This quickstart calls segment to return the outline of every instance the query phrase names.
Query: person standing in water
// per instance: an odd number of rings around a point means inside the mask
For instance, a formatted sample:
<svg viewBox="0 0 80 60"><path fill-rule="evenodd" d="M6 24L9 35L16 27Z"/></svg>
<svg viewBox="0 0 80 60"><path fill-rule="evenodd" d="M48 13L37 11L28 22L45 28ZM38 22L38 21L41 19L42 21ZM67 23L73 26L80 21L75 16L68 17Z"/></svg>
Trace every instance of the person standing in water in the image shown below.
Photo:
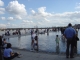
<svg viewBox="0 0 80 60"><path fill-rule="evenodd" d="M31 51L35 50L34 49L34 42L36 34L35 34L33 30L31 30Z"/></svg>
<svg viewBox="0 0 80 60"><path fill-rule="evenodd" d="M60 39L58 35L56 35L56 40L55 38L56 44L56 46L59 46L59 41Z"/></svg>
<svg viewBox="0 0 80 60"><path fill-rule="evenodd" d="M34 45L34 50L38 51L38 36L35 36Z"/></svg>

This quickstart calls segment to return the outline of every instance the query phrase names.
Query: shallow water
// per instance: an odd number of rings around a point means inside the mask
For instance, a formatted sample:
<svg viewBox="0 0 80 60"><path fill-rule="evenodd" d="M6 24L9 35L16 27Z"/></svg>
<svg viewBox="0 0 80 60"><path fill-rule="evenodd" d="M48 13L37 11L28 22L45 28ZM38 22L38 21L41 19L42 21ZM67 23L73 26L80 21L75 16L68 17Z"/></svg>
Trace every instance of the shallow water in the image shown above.
<svg viewBox="0 0 80 60"><path fill-rule="evenodd" d="M41 51L52 52L56 52L56 45L55 38L57 34L58 34L60 38L61 38L61 32L60 31L58 32L49 32L49 35L46 34L48 33L44 34L39 34L38 38L39 50ZM31 48L31 35L27 35L25 36L21 36L19 39L18 37L12 38L7 39L7 42L10 42L12 45L12 47L17 47L17 48L30 50ZM66 41L62 40L63 39L60 39L59 43L59 47L60 53L67 51L66 50ZM77 46L78 54L80 54L80 41L78 41ZM79 39L80 37L80 29L78 33ZM2 33L3 33L3 32L2 31ZM24 33L24 32L23 31L23 33Z"/></svg>

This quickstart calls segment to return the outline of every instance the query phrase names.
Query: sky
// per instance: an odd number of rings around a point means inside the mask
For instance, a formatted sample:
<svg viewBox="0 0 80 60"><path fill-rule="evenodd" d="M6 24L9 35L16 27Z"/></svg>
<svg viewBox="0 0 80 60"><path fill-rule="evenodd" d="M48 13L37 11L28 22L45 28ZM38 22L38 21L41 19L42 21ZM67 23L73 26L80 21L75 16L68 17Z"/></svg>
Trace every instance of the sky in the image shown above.
<svg viewBox="0 0 80 60"><path fill-rule="evenodd" d="M66 26L69 24L67 23L72 23L72 25L79 24L80 24L80 0L0 0L0 28L26 28L41 27L55 27Z"/></svg>

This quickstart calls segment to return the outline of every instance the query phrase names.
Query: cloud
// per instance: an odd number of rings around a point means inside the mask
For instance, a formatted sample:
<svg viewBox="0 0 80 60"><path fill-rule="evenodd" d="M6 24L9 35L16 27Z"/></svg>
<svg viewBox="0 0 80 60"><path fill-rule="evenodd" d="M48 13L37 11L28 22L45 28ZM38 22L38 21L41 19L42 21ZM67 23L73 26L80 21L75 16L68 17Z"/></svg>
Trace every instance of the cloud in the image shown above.
<svg viewBox="0 0 80 60"><path fill-rule="evenodd" d="M33 10L31 10L32 14L33 14L37 13Z"/></svg>
<svg viewBox="0 0 80 60"><path fill-rule="evenodd" d="M23 19L23 23L34 23L32 21L24 20Z"/></svg>
<svg viewBox="0 0 80 60"><path fill-rule="evenodd" d="M20 28L22 26L12 23L9 22L5 25L9 28Z"/></svg>
<svg viewBox="0 0 80 60"><path fill-rule="evenodd" d="M6 28L6 24L0 24L0 28Z"/></svg>
<svg viewBox="0 0 80 60"><path fill-rule="evenodd" d="M11 1L6 8L6 11L9 12L9 13L15 15L13 16L22 17L26 15L27 15L26 8L25 10L25 5L23 4L21 4L17 1Z"/></svg>
<svg viewBox="0 0 80 60"><path fill-rule="evenodd" d="M16 14L15 19L21 20L23 18L21 16L17 15Z"/></svg>
<svg viewBox="0 0 80 60"><path fill-rule="evenodd" d="M39 13L43 16L51 16L53 14L45 12L46 11L46 7L41 7L39 8L38 9L38 13Z"/></svg>
<svg viewBox="0 0 80 60"><path fill-rule="evenodd" d="M6 18L5 17L1 17L1 20L5 20Z"/></svg>
<svg viewBox="0 0 80 60"><path fill-rule="evenodd" d="M67 26L68 23L72 23L73 25L78 24L80 23L80 11L69 12L57 13L51 13L45 12L45 10L46 9L42 8L37 10L39 11L29 17L30 18L31 16L32 20L35 20L37 25L40 27L42 26L46 27L53 26ZM50 14L52 15L47 15ZM76 21L76 22L75 23L75 21Z"/></svg>
<svg viewBox="0 0 80 60"><path fill-rule="evenodd" d="M50 13L46 12L46 7L40 7L39 9L38 7L38 12L36 12L33 10L31 10L32 13L34 17L41 17L39 18L43 17L47 17L52 16L52 13Z"/></svg>
<svg viewBox="0 0 80 60"><path fill-rule="evenodd" d="M9 21L7 24L8 25L10 25Z"/></svg>
<svg viewBox="0 0 80 60"><path fill-rule="evenodd" d="M12 17L8 17L7 20L14 20L14 18Z"/></svg>
<svg viewBox="0 0 80 60"><path fill-rule="evenodd" d="M20 22L22 23L17 24L13 23L13 24L8 23L7 25L9 25L6 27L33 27L37 25L39 27L44 27L59 26L67 26L68 23L72 23L73 25L76 24L80 23L80 11L69 12L57 13L54 12L54 13L47 12L47 8L45 7L41 7L37 8L37 11L33 9L30 11L32 14L28 14L27 16L27 10L26 12L25 5L23 4L21 4L17 1L19 0L14 0L16 1L11 1L6 8L6 11L10 14L11 14L12 17L8 17L7 20L17 20L15 21L22 20ZM79 2L78 5L77 4L76 9L79 9L79 5L80 7L79 3L80 4ZM2 11L0 9L1 13L3 11L3 13L5 9L2 9ZM3 16L2 20L6 19L4 17Z"/></svg>
<svg viewBox="0 0 80 60"><path fill-rule="evenodd" d="M1 0L0 1L0 6L4 6L4 2Z"/></svg>
<svg viewBox="0 0 80 60"><path fill-rule="evenodd" d="M4 14L5 10L6 9L1 7L4 6L4 2L1 0L0 1L0 14Z"/></svg>
<svg viewBox="0 0 80 60"><path fill-rule="evenodd" d="M0 8L0 14L4 14L5 10L4 8Z"/></svg>
<svg viewBox="0 0 80 60"><path fill-rule="evenodd" d="M37 24L32 21L28 20L23 20L21 24L21 26L25 28L26 26L26 28L29 27L33 27Z"/></svg>
<svg viewBox="0 0 80 60"><path fill-rule="evenodd" d="M44 21L49 22L51 21L49 20L45 18L44 17Z"/></svg>
<svg viewBox="0 0 80 60"><path fill-rule="evenodd" d="M75 8L76 10L80 10L80 3L76 3L76 7Z"/></svg>

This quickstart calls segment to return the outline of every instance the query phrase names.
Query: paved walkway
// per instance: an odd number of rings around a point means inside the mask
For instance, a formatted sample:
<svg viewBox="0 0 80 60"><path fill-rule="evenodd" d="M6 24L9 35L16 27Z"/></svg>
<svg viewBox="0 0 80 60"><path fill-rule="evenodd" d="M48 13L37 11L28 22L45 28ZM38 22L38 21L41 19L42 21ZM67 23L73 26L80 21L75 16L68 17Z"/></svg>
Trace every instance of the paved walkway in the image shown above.
<svg viewBox="0 0 80 60"><path fill-rule="evenodd" d="M80 60L80 56L76 56L75 58L69 58L67 59L65 56L65 54L53 54L55 53L52 54L48 53L36 52L31 52L26 50L22 50L14 49L13 50L21 53L22 55L22 57L21 58L17 58L17 57L12 60L79 60Z"/></svg>

